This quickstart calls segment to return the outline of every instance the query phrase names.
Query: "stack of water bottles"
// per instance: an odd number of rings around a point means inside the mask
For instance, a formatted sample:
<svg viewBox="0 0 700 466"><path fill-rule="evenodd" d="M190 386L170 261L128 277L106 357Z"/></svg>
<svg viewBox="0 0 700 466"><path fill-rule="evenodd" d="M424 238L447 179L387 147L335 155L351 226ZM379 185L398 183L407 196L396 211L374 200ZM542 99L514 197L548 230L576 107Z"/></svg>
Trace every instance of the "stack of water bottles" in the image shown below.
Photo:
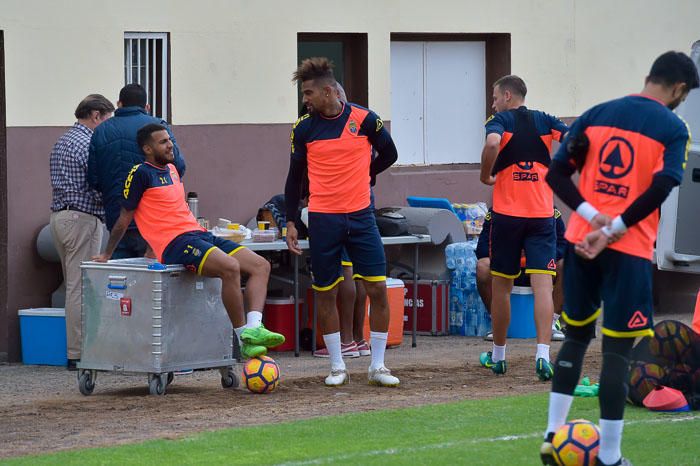
<svg viewBox="0 0 700 466"><path fill-rule="evenodd" d="M491 319L480 297L476 287L476 267L477 259L475 253L477 238L464 242L454 243L447 246L445 250L446 260L446 265L451 274L450 287L449 328L450 334L468 336L485 336L491 329Z"/></svg>

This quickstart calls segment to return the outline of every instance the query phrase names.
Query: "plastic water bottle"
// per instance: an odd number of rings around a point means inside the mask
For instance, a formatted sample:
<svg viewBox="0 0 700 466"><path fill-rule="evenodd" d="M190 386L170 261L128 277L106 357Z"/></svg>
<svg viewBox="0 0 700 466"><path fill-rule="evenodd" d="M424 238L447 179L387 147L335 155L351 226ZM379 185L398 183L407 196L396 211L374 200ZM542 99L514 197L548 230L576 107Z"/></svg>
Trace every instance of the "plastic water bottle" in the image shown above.
<svg viewBox="0 0 700 466"><path fill-rule="evenodd" d="M455 257L455 243L448 245L445 249L446 263L446 267L451 270L454 270L456 266Z"/></svg>
<svg viewBox="0 0 700 466"><path fill-rule="evenodd" d="M481 317L480 324L478 330L478 336L485 336L491 329L492 324L490 315L487 312L482 302L480 307L481 311Z"/></svg>
<svg viewBox="0 0 700 466"><path fill-rule="evenodd" d="M468 289L472 290L476 288L476 265L477 261L475 256L473 255L468 256L466 262L466 268L468 272Z"/></svg>
<svg viewBox="0 0 700 466"><path fill-rule="evenodd" d="M483 326L484 316L477 307L475 310L475 317L474 336L481 336L482 328Z"/></svg>
<svg viewBox="0 0 700 466"><path fill-rule="evenodd" d="M473 336L473 320L474 316L470 306L471 294L465 294L465 298L464 321L464 330L463 335L468 336Z"/></svg>
<svg viewBox="0 0 700 466"><path fill-rule="evenodd" d="M461 271L461 270L465 269L466 265L466 261L464 256L460 254L460 253L459 249L456 249L454 258L455 262L455 270Z"/></svg>

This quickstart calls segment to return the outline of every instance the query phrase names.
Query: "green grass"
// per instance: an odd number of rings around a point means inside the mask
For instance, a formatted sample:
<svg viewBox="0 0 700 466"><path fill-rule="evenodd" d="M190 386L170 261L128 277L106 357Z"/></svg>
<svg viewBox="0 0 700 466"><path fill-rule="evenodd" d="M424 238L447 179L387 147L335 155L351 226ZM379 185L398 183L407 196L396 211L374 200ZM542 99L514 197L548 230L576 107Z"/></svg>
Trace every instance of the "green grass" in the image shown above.
<svg viewBox="0 0 700 466"><path fill-rule="evenodd" d="M157 440L115 447L89 449L10 459L0 464L155 464L298 464L406 464L535 465L539 464L538 451L546 421L547 394L539 394L486 400L476 400L395 410L358 413L277 424L202 433L176 440ZM622 452L636 465L692 465L700 462L700 415L688 413L670 415L650 412L643 409L627 408ZM570 418L598 419L597 399L576 399Z"/></svg>

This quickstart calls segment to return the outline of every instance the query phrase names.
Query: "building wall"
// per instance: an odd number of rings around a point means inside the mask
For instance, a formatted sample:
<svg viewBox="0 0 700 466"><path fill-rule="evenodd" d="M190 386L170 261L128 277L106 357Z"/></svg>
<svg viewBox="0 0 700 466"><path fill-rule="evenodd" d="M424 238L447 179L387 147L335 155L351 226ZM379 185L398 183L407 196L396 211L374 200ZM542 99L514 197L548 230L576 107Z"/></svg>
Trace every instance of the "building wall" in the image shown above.
<svg viewBox="0 0 700 466"><path fill-rule="evenodd" d="M282 191L286 173L289 129L297 111L296 87L289 81L296 64L297 32L350 32L367 34L369 105L389 123L391 116L390 38L392 33L510 33L512 72L523 76L529 84L528 105L562 116L576 116L596 102L640 90L652 59L667 49L688 50L698 36L691 19L700 16L700 2L675 0L662 5L646 0L505 0L497 3L472 0L410 0L360 1L353 3L307 0L303 5L276 0L268 2L205 0L194 2L123 0L119 2L24 0L2 0L0 28L4 33L7 137L8 228L6 284L9 295L0 312L0 342L0 358L19 359L17 309L48 305L49 296L61 279L58 265L44 263L36 254L35 239L40 229L48 222L50 197L48 154L57 137L73 122L72 111L85 94L97 92L115 100L124 82L123 57L123 32L170 32L172 123L188 164L186 189L199 192L202 214L210 218L227 217L245 222L271 196ZM490 190L478 182L478 166L447 165L424 167L397 167L380 176L376 192L378 205L404 204L406 195L444 196L456 201L490 201Z"/></svg>
<svg viewBox="0 0 700 466"><path fill-rule="evenodd" d="M574 116L601 99L638 90L653 57L670 48L687 50L698 37L691 19L700 13L700 4L692 0L674 0L661 6L648 0L628 0L612 2L601 0L544 0L489 2L466 0L427 2L421 0L359 1L350 9L346 3L308 0L301 9L297 3L279 1L263 2L202 0L198 2L181 2L126 0L114 2L23 0L4 0L0 16L0 26L5 32L8 126L63 126L71 120L69 110L88 92L101 92L113 98L123 83L123 35L124 31L154 31L171 33L173 121L177 125L287 123L296 112L296 89L289 80L296 63L296 32L357 32L368 33L369 105L387 120L391 119L389 61L390 32L482 33L493 32L511 33L513 72L523 76L530 84L529 103L559 115Z"/></svg>

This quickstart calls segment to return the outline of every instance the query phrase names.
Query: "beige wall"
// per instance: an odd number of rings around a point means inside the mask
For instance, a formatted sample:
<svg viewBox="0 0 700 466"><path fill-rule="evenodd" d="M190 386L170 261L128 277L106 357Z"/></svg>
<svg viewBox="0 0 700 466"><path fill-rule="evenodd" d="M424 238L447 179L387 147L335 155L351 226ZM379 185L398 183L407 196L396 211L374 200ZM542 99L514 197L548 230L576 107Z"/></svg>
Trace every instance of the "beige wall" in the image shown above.
<svg viewBox="0 0 700 466"><path fill-rule="evenodd" d="M665 51L673 49L689 53L692 44L700 39L700 30L697 26L697 20L700 16L700 1L694 0L687 1L675 0L660 2L649 0L617 1L593 0L576 2L575 43L574 47L576 86L575 90L576 100L573 115L578 115L595 103L618 97L622 94L640 91L653 59Z"/></svg>
<svg viewBox="0 0 700 466"><path fill-rule="evenodd" d="M7 106L7 126L50 126L70 124L73 106L89 92L100 92L114 99L123 82L123 32L128 31L171 32L173 122L179 125L202 124L287 123L296 113L296 94L289 80L296 63L296 32L361 32L368 33L369 105L387 120L391 119L389 46L391 32L507 32L512 34L512 70L528 80L530 105L564 116L578 115L593 103L638 90L653 58L667 49L687 50L700 37L691 18L700 18L700 2L693 0L672 0L662 3L645 0L544 0L487 2L472 0L395 0L346 2L309 0L302 3L274 0L268 2L201 0L197 2L124 0L118 2L98 1L1 0L0 29L5 31Z"/></svg>

